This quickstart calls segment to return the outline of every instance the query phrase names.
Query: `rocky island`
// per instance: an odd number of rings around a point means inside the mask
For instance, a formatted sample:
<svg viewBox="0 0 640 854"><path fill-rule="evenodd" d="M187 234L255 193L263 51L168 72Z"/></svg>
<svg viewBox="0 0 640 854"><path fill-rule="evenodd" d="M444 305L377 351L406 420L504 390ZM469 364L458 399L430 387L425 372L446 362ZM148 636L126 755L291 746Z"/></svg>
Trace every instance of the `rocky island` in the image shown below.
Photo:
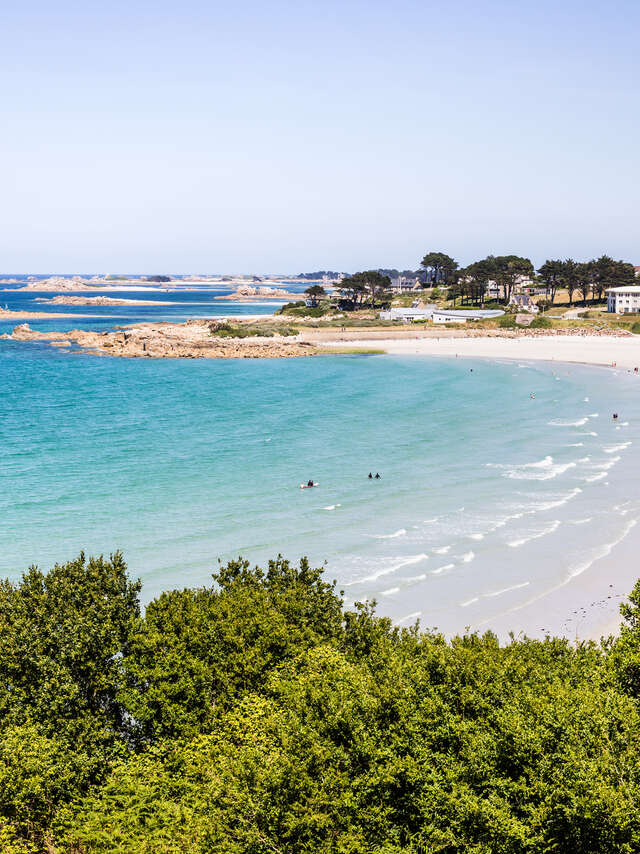
<svg viewBox="0 0 640 854"><path fill-rule="evenodd" d="M79 296L63 294L49 298L42 297L34 299L34 302L56 305L109 306L143 305L152 306L163 306L176 304L175 302L167 301L145 300L130 299L100 296Z"/></svg>
<svg viewBox="0 0 640 854"><path fill-rule="evenodd" d="M257 336L241 338L218 336L221 324L214 321L189 320L181 325L165 322L136 324L111 331L99 332L75 329L67 332L44 332L32 329L25 323L15 327L11 333L0 337L16 341L44 341L55 347L68 347L75 345L92 354L137 358L278 358L314 355L318 351L311 342L275 335L268 337Z"/></svg>

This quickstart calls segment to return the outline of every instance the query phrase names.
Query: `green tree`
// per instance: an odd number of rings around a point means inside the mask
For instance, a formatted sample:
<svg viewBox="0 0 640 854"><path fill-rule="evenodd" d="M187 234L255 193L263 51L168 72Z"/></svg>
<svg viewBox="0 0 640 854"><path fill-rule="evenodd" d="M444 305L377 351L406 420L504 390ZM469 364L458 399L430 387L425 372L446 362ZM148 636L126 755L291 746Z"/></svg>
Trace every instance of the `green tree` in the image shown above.
<svg viewBox="0 0 640 854"><path fill-rule="evenodd" d="M580 280L580 276L579 263L570 258L563 261L563 269L561 275L561 285L567 290L569 299L569 304L573 305L573 295L578 288Z"/></svg>
<svg viewBox="0 0 640 854"><path fill-rule="evenodd" d="M261 686L270 671L312 646L339 636L342 622L341 602L334 585L322 580L322 569L312 568L305 559L296 566L280 557L269 562L266 572L239 558L222 567L213 576L215 586L191 590L165 592L148 606L144 621L131 641L124 663L130 686L122 696L132 717L137 722L139 742L146 743L169 737L190 737L210 730L219 711L230 707L240 696Z"/></svg>
<svg viewBox="0 0 640 854"><path fill-rule="evenodd" d="M391 281L389 277L374 270L354 273L349 279L343 281L342 286L343 292L347 292L357 307L368 297L370 300L372 307L375 307L376 301L382 298L388 293L391 286Z"/></svg>
<svg viewBox="0 0 640 854"><path fill-rule="evenodd" d="M315 299L319 299L326 296L326 292L323 286L315 284L307 288L304 292L311 297Z"/></svg>
<svg viewBox="0 0 640 854"><path fill-rule="evenodd" d="M429 252L422 258L421 265L427 273L427 281L432 285L437 285L448 286L453 280L455 272L458 268L458 264L453 258L446 254L441 252Z"/></svg>
<svg viewBox="0 0 640 854"><path fill-rule="evenodd" d="M547 299L550 299L551 305L554 302L557 289L561 286L564 270L564 262L560 260L546 260L538 271L545 285Z"/></svg>

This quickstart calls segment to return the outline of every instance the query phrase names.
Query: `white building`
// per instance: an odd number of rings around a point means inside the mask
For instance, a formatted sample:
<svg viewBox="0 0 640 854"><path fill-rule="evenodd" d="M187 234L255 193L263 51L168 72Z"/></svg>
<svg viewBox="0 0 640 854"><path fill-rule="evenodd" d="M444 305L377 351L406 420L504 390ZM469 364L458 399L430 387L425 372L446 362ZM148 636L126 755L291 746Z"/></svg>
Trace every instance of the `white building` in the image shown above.
<svg viewBox="0 0 640 854"><path fill-rule="evenodd" d="M608 312L623 314L626 313L636 313L640 312L640 286L635 285L631 286L623 286L607 290L607 308Z"/></svg>

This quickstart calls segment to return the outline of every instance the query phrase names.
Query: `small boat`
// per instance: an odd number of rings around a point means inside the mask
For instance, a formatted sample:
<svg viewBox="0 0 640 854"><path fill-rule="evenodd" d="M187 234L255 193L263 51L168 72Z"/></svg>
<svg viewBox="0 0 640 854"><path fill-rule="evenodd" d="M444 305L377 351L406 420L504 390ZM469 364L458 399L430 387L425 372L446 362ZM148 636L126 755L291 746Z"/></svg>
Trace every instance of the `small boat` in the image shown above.
<svg viewBox="0 0 640 854"><path fill-rule="evenodd" d="M300 488L303 489L320 486L319 485L319 483L315 482L312 483L300 484Z"/></svg>

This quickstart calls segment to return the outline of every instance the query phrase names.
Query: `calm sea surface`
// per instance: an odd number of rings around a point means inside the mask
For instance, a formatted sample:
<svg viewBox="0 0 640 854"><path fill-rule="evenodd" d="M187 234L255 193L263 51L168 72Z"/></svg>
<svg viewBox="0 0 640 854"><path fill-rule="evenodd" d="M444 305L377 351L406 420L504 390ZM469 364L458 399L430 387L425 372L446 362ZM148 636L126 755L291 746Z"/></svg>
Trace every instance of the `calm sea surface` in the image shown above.
<svg viewBox="0 0 640 854"><path fill-rule="evenodd" d="M338 356L283 360L131 360L94 357L40 345L0 341L0 575L15 578L32 562L44 568L78 554L123 550L133 574L143 579L145 601L166 588L206 584L217 562L240 554L258 563L278 553L324 563L351 600L376 596L381 611L400 621L420 616L423 624L453 631L497 615L587 571L593 562L616 549L640 516L636 485L640 474L638 377L576 366L378 356ZM208 314L271 312L274 306L240 306L189 293L190 303L203 299L205 306L165 307L102 311L100 320L31 323L42 328L101 327L131 320ZM0 302L35 310L32 294L1 294ZM317 489L299 490L310 477L320 484ZM183 299L184 295L158 294L158 299Z"/></svg>

